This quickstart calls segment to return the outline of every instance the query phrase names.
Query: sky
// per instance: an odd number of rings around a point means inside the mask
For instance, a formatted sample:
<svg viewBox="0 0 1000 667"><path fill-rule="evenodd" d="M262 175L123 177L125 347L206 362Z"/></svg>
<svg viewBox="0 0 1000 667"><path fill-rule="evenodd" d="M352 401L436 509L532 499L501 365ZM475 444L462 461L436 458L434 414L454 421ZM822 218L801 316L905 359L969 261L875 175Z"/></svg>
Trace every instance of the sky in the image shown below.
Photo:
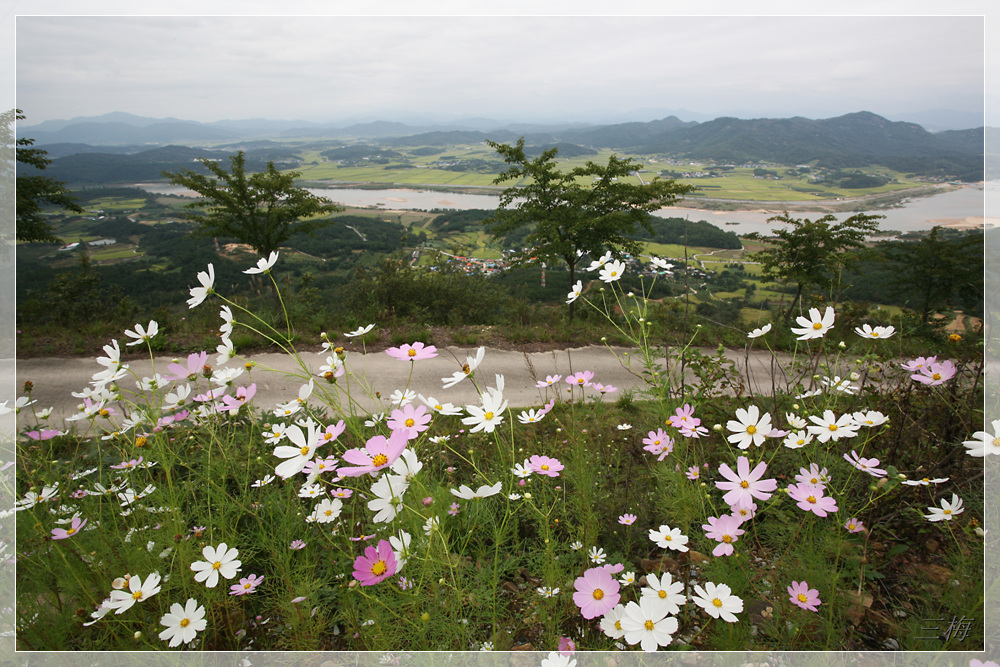
<svg viewBox="0 0 1000 667"><path fill-rule="evenodd" d="M120 111L156 118L170 117L207 122L228 119L264 118L324 122L419 119L436 121L475 117L522 122L651 120L680 110L696 121L721 116L826 118L863 110L889 117L943 108L982 114L984 103L997 108L986 115L986 124L1000 126L1000 105L991 105L984 85L988 24L985 16L669 16L669 3L657 3L657 15L495 16L273 16L274 3L239 4L247 14L272 12L271 16L56 16L60 7L80 14L132 12L116 2L44 3L50 16L32 15L38 4L14 3L16 105L27 114L26 124ZM920 2L906 4L910 13L920 13ZM877 14L887 3L867 3ZM172 13L184 13L184 5L173 4ZM964 2L951 3L960 12Z"/></svg>

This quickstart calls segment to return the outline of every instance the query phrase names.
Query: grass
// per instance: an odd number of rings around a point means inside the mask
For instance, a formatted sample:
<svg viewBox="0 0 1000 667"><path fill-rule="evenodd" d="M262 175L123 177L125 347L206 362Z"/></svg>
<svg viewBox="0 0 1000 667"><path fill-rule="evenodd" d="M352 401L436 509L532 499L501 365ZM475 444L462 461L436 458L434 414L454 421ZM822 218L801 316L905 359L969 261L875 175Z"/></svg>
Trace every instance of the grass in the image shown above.
<svg viewBox="0 0 1000 667"><path fill-rule="evenodd" d="M981 354L956 357L958 375L931 387L914 382L907 373L892 371L855 394L827 393L804 400L796 380L766 397L725 394L738 379L722 358L683 345L664 353L648 335L650 307L640 304L626 317L603 315L635 353L627 363L648 381L643 391L620 396L562 381L540 391L539 403L553 399L533 422L501 404L505 389L479 377L480 403L449 416L379 398L381 417L360 409L350 398L371 392L350 372L324 380L302 374L303 390L276 412L253 401L253 383L268 381L266 372L249 366L232 386L216 370L214 383L201 373L206 361L197 357L172 370L192 386L186 406L169 407L162 392L130 390L134 383L120 378L122 402L106 415L96 410L68 435L38 433L45 424L34 405L20 411L15 486L23 510L17 514L17 643L21 650L158 650L167 610L188 600L203 608L207 625L187 647L206 650L474 650L484 646L552 651L565 636L581 650L639 650L601 630L598 617L584 618L572 595L582 575L609 577L600 564L615 565L634 583L601 584L623 604L637 600L653 579L683 591L667 650L884 650L893 647L928 650L977 650L985 643L981 625L961 639L917 639L915 624L929 618L982 618L982 539L974 529L983 516L983 479L960 443L982 424ZM757 431L822 424L827 410L843 415L875 409L888 419L883 425L850 427L857 435L820 428L803 448L788 448L776 437L749 444ZM749 519L714 539L703 526L733 511L724 482L737 470L758 466L760 485ZM223 544L238 550L241 572L214 585L194 579L192 569ZM742 603L732 622L710 618L693 599L709 583L725 583ZM836 346L802 345L786 370L793 375L838 362ZM810 483L810 477L825 479L823 494L837 503L824 517L789 485ZM965 500L964 511L949 522L929 523L923 514L953 493ZM803 580L823 601L814 612L790 602L785 588ZM393 345L435 342L435 332L418 326L392 332ZM844 457L853 451L880 458L883 476L870 476ZM889 361L873 347L852 363L865 374ZM688 549L678 551L649 532L677 528ZM228 413L190 399L214 386L224 393L211 404L233 406ZM525 326L524 338L558 338L560 329ZM160 586L135 604L131 592L161 574ZM388 465L404 448L408 454L374 476L343 468ZM119 613L99 614L107 595L130 604ZM680 384L674 368L681 360L701 382ZM312 481L300 471L314 456L324 458ZM695 438L678 430L680 416L704 430ZM922 476L948 480L920 487L902 483ZM140 420L134 427L121 425L123 408ZM463 333L466 345L475 345L484 331ZM864 523L859 533L843 527L850 517ZM561 589L551 598L538 594L545 587ZM353 351L345 363L366 363ZM777 331L757 342L769 346ZM237 308L237 323L251 316ZM136 579L118 592L124 577Z"/></svg>

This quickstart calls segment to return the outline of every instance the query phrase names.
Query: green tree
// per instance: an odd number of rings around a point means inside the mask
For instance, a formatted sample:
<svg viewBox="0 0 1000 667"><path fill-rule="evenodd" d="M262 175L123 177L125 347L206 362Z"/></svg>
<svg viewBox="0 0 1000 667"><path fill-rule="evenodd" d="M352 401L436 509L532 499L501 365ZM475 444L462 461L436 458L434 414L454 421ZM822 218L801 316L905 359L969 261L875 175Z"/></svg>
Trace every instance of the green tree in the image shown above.
<svg viewBox="0 0 1000 667"><path fill-rule="evenodd" d="M984 292L983 261L984 238L982 234L970 234L958 239L941 238L942 227L936 226L917 242L891 243L882 244L884 255L894 266L893 277L890 281L890 290L903 298L905 303L919 311L923 322L928 322L933 311L952 306L956 296L967 308L971 304L974 310L982 301Z"/></svg>
<svg viewBox="0 0 1000 667"><path fill-rule="evenodd" d="M821 287L830 285L840 269L857 261L857 255L851 252L864 247L865 237L878 230L878 220L885 216L857 214L838 224L834 215L827 215L814 221L789 217L787 213L767 219L767 223L778 222L786 224L786 228L774 230L773 237L763 237L758 233L747 234L747 238L766 241L769 246L764 250L753 254L752 258L761 262L763 279L776 279L796 285L796 291L785 317L790 318L806 286L814 285Z"/></svg>
<svg viewBox="0 0 1000 667"><path fill-rule="evenodd" d="M194 214L187 216L201 225L199 232L205 235L231 237L249 245L260 255L265 256L276 250L294 234L301 232L310 233L321 226L332 224L333 219L305 220L300 219L343 210L326 198L315 196L304 189L294 186L294 179L301 175L296 172L279 172L270 161L265 172L246 174L244 152L230 156L230 172L214 161L203 158L199 160L213 175L207 176L188 170L176 173L162 172L171 182L197 192L203 199L188 205L189 208L207 208L206 214Z"/></svg>
<svg viewBox="0 0 1000 667"><path fill-rule="evenodd" d="M49 204L80 213L84 210L76 204L74 199L62 183L40 174L16 175L16 223L15 230L16 240L27 242L60 242L41 213L43 204ZM28 171L44 170L52 161L44 150L33 147L34 139L23 138L16 140L16 162L26 166ZM13 110L3 113L3 125L9 128L11 119L22 120L26 117L18 110Z"/></svg>
<svg viewBox="0 0 1000 667"><path fill-rule="evenodd" d="M648 214L676 202L679 197L694 189L688 185L657 178L646 184L619 181L641 168L629 158L621 159L612 155L604 166L590 161L565 173L554 163L558 148L551 148L532 160L525 155L523 136L514 146L488 141L510 167L494 180L496 184L511 182L515 184L503 190L497 212L483 222L495 239L527 226L533 229L524 242L531 246L530 255L544 261L564 261L569 269L569 286L576 284L575 267L584 253L597 257L607 251L619 256L623 253L638 254L642 247L640 242L631 237L639 226L652 233ZM571 303L570 316L572 320L573 308Z"/></svg>

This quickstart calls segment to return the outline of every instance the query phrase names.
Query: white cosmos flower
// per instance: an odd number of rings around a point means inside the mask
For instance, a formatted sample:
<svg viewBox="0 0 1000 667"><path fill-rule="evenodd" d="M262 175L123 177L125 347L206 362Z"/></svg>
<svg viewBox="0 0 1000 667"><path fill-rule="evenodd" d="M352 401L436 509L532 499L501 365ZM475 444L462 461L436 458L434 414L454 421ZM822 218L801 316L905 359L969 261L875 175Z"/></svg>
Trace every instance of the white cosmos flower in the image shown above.
<svg viewBox="0 0 1000 667"><path fill-rule="evenodd" d="M188 644L196 638L197 632L205 630L207 624L204 606L198 604L196 600L189 598L184 607L177 603L173 603L170 608L170 612L164 615L159 622L167 628L157 635L163 641L169 640L169 647L174 648L183 643Z"/></svg>
<svg viewBox="0 0 1000 667"><path fill-rule="evenodd" d="M834 326L835 312L833 308L828 306L823 314L816 308L811 308L809 312L810 318L800 316L796 320L801 328L791 328L792 333L798 334L798 340L806 340L823 337Z"/></svg>
<svg viewBox="0 0 1000 667"><path fill-rule="evenodd" d="M783 441L783 446L787 448L796 449L803 447L811 442L814 436L805 430L798 430L787 435Z"/></svg>
<svg viewBox="0 0 1000 667"><path fill-rule="evenodd" d="M220 344L217 346L216 351L218 355L216 360L218 365L222 365L235 356L236 352L229 336L227 335L222 335L220 339Z"/></svg>
<svg viewBox="0 0 1000 667"><path fill-rule="evenodd" d="M677 631L679 625L677 619L669 615L668 607L657 598L645 596L637 602L631 601L626 605L624 615L621 619L621 627L625 631L624 636L625 641L632 645L639 644L644 652L656 652L659 646L666 646L671 643L673 634Z"/></svg>
<svg viewBox="0 0 1000 667"><path fill-rule="evenodd" d="M201 286L190 289L191 298L187 300L189 309L193 309L202 303L210 294L214 293L214 283L215 277L213 264L209 263L207 272L200 272L196 275Z"/></svg>
<svg viewBox="0 0 1000 667"><path fill-rule="evenodd" d="M593 271L601 269L605 264L611 260L612 256L611 252L607 251L597 260L592 261L591 265L586 269L589 271Z"/></svg>
<svg viewBox="0 0 1000 667"><path fill-rule="evenodd" d="M412 538L410 534L404 530L399 530L398 535L393 535L389 536L388 540L395 556L397 560L397 573L406 562L410 555L410 545Z"/></svg>
<svg viewBox="0 0 1000 667"><path fill-rule="evenodd" d="M407 389L405 392L397 389L390 396L390 402L394 405L398 405L398 407L403 407L408 404L411 403L416 396L416 393L412 390Z"/></svg>
<svg viewBox="0 0 1000 667"><path fill-rule="evenodd" d="M545 411L541 410L530 409L530 410L521 412L518 416L519 422L523 424L536 423L540 421L546 415Z"/></svg>
<svg viewBox="0 0 1000 667"><path fill-rule="evenodd" d="M651 259L651 264L657 268L667 271L671 270L674 266L662 258L653 256Z"/></svg>
<svg viewBox="0 0 1000 667"><path fill-rule="evenodd" d="M602 618L600 622L600 628L607 636L613 639L619 639L624 637L625 632L621 623L625 613L625 605L618 604L606 613Z"/></svg>
<svg viewBox="0 0 1000 667"><path fill-rule="evenodd" d="M888 422L890 418L878 411L874 411L860 412L856 412L852 414L852 418L858 426L863 426L871 428L881 425Z"/></svg>
<svg viewBox="0 0 1000 667"><path fill-rule="evenodd" d="M340 516L343 504L339 498L329 499L331 498L324 498L314 507L313 516L317 523L326 523L334 521Z"/></svg>
<svg viewBox="0 0 1000 667"><path fill-rule="evenodd" d="M680 606L686 603L686 598L684 594L684 583L680 581L673 581L672 575L667 571L658 577L653 573L646 575L647 587L641 588L641 596L646 597L653 597L660 601L667 606L667 614L679 614Z"/></svg>
<svg viewBox="0 0 1000 667"><path fill-rule="evenodd" d="M818 442L825 443L830 440L837 441L842 438L856 437L859 426L854 420L851 414L845 413L838 418L831 410L825 410L822 418L812 415L808 417L814 424L808 426L808 432L816 436Z"/></svg>
<svg viewBox="0 0 1000 667"><path fill-rule="evenodd" d="M734 623L738 621L735 614L743 611L743 602L741 598L732 594L731 588L725 584L716 584L712 582L706 582L705 587L695 585L695 596L691 599L707 613L714 618L720 618L725 621Z"/></svg>
<svg viewBox="0 0 1000 667"><path fill-rule="evenodd" d="M873 328L870 324L864 324L863 327L855 328L855 332L860 336L871 339L882 339L891 337L895 332L894 326L878 326Z"/></svg>
<svg viewBox="0 0 1000 667"><path fill-rule="evenodd" d="M840 376L834 376L832 379L828 377L823 377L821 381L826 386L831 388L840 393L843 393L849 395L855 395L859 389L859 387L852 385L850 379L841 379Z"/></svg>
<svg viewBox="0 0 1000 667"><path fill-rule="evenodd" d="M281 445L275 448L273 455L279 458L286 459L275 468L275 474L284 480L302 471L306 464L312 457L320 441L321 432L317 424L310 419L306 423L306 430L304 434L300 425L293 425L286 428L285 432L286 438L293 444L289 445Z"/></svg>
<svg viewBox="0 0 1000 667"><path fill-rule="evenodd" d="M263 258L259 259L255 267L242 271L246 274L254 275L255 274L261 274L269 271L274 265L278 257L278 251L272 251L267 259Z"/></svg>
<svg viewBox="0 0 1000 667"><path fill-rule="evenodd" d="M567 298L566 303L568 304L572 303L581 295L583 287L582 285L582 281L578 280L574 285L571 291L567 294Z"/></svg>
<svg viewBox="0 0 1000 667"><path fill-rule="evenodd" d="M395 518L402 503L401 498L410 485L403 477L396 475L384 475L371 485L371 493L377 497L369 501L367 505L370 510L377 513L373 519L374 523L389 523Z"/></svg>
<svg viewBox="0 0 1000 667"><path fill-rule="evenodd" d="M475 356L467 357L466 361L461 370L457 371L449 378L442 378L444 388L449 388L458 384L463 380L473 374L484 359L485 347L479 347Z"/></svg>
<svg viewBox="0 0 1000 667"><path fill-rule="evenodd" d="M689 550L687 545L689 538L682 534L681 528L672 528L667 525L661 525L658 530L649 530L649 538L661 548L676 550L681 552L685 552Z"/></svg>
<svg viewBox="0 0 1000 667"><path fill-rule="evenodd" d="M619 280L625 272L625 263L619 260L615 260L609 262L602 267L599 276L602 281L606 283L610 283Z"/></svg>
<svg viewBox="0 0 1000 667"><path fill-rule="evenodd" d="M148 341L158 333L158 323L151 319L146 329L140 324L136 324L134 330L126 330L124 334L135 340L125 344L129 346L137 345Z"/></svg>
<svg viewBox="0 0 1000 667"><path fill-rule="evenodd" d="M766 334L770 331L772 327L772 323L768 323L762 327L755 329L746 335L751 339L757 338Z"/></svg>
<svg viewBox="0 0 1000 667"><path fill-rule="evenodd" d="M764 441L772 429L770 413L765 413L761 416L758 407L753 405L746 409L738 408L736 412L737 420L728 420L727 429L734 432L726 438L731 443L735 444L741 449L747 449L752 444L759 447Z"/></svg>
<svg viewBox="0 0 1000 667"><path fill-rule="evenodd" d="M160 591L161 576L157 571L146 577L145 582L139 576L131 576L128 580L128 590L113 590L110 594L110 601L106 603L107 607L114 610L116 614L120 614L129 609L137 602L142 602Z"/></svg>
<svg viewBox="0 0 1000 667"><path fill-rule="evenodd" d="M943 520L950 521L956 515L964 512L963 502L962 499L953 493L950 502L942 498L940 502L941 507L928 507L930 514L923 516L931 522L937 522Z"/></svg>
<svg viewBox="0 0 1000 667"><path fill-rule="evenodd" d="M202 554L205 560L192 563L189 568L195 572L195 582L205 582L206 587L213 588L218 584L220 576L226 579L232 579L241 570L241 561L237 559L239 552L236 548L229 549L225 543L221 543L218 547L206 546L202 549Z"/></svg>
<svg viewBox="0 0 1000 667"><path fill-rule="evenodd" d="M373 329L376 324L372 323L364 327L359 328L355 330L344 334L347 337L355 337L363 335L367 333Z"/></svg>
<svg viewBox="0 0 1000 667"><path fill-rule="evenodd" d="M469 432L473 433L483 430L488 433L492 433L503 420L503 413L507 408L507 401L503 399L499 392L495 393L491 392L482 395L483 403L482 407L466 405L466 410L470 416L462 419L462 423L472 427Z"/></svg>
<svg viewBox="0 0 1000 667"><path fill-rule="evenodd" d="M973 439L968 441L964 441L963 444L967 449L967 453L971 456L976 457L984 457L991 454L996 455L1000 454L1000 420L993 420L992 423L993 434L986 431L978 431L973 434Z"/></svg>
<svg viewBox="0 0 1000 667"><path fill-rule="evenodd" d="M220 333L225 336L227 336L231 334L236 323L230 307L227 305L222 305L219 314L220 318L223 320L223 324L220 328Z"/></svg>
<svg viewBox="0 0 1000 667"><path fill-rule="evenodd" d="M433 397L425 397L422 395L418 394L418 398L428 407L439 414L453 416L461 415L462 411L451 403L440 403Z"/></svg>
<svg viewBox="0 0 1000 667"><path fill-rule="evenodd" d="M401 454L390 466L390 470L394 473L402 477L408 482L412 481L413 477L422 469L423 463L418 460L415 453L411 449L407 448Z"/></svg>
<svg viewBox="0 0 1000 667"><path fill-rule="evenodd" d="M793 413L786 413L785 415L786 421L790 427L797 430L801 430L806 428L808 423L805 419Z"/></svg>
<svg viewBox="0 0 1000 667"><path fill-rule="evenodd" d="M457 497L463 499L468 500L485 498L499 493L501 489L502 483L498 482L491 486L483 485L474 491L466 485L462 485L457 489L450 489L451 493Z"/></svg>

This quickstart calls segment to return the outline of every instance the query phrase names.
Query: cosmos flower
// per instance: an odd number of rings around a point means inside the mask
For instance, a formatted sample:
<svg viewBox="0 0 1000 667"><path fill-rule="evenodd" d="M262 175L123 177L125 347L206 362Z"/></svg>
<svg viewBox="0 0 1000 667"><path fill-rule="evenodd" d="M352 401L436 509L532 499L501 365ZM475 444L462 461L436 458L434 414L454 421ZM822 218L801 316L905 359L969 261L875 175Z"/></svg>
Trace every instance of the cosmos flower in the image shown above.
<svg viewBox="0 0 1000 667"><path fill-rule="evenodd" d="M799 582L793 581L791 585L786 588L789 595L789 601L803 609L814 612L818 611L818 606L822 603L817 589L810 589L806 581Z"/></svg>
<svg viewBox="0 0 1000 667"><path fill-rule="evenodd" d="M942 498L940 502L941 507L936 507L932 506L927 508L930 514L923 516L931 522L938 522L942 520L951 521L956 515L964 512L963 501L960 497L953 493L950 502Z"/></svg>
<svg viewBox="0 0 1000 667"><path fill-rule="evenodd" d="M587 619L591 619L602 616L620 602L620 584L604 567L597 567L586 570L583 576L577 578L574 583L575 592L573 596L574 603L580 608L582 616Z"/></svg>
<svg viewBox="0 0 1000 667"><path fill-rule="evenodd" d="M397 567L397 561L390 543L386 540L380 540L376 547L368 546L365 550L365 555L357 557L354 563L353 577L363 586L369 586L374 585L395 574Z"/></svg>
<svg viewBox="0 0 1000 667"><path fill-rule="evenodd" d="M278 251L272 251L267 258L263 258L259 259L256 266L243 271L245 274L252 275L269 272L276 262L278 258Z"/></svg>
<svg viewBox="0 0 1000 667"><path fill-rule="evenodd" d="M739 527L743 521L731 515L724 515L720 517L708 517L707 524L702 525L708 538L720 542L713 551L713 556L717 557L733 555L734 549L732 545L745 531Z"/></svg>
<svg viewBox="0 0 1000 667"><path fill-rule="evenodd" d="M169 612L161 618L160 623L167 627L157 635L163 641L169 640L168 646L172 648L176 647L183 643L188 644L196 638L198 632L205 630L207 623L205 619L205 608L197 603L195 599L188 599L184 607L176 603L172 604Z"/></svg>
<svg viewBox="0 0 1000 667"><path fill-rule="evenodd" d="M375 324L373 323L349 332L343 334L347 337L354 337L361 336L369 332L374 328Z"/></svg>
<svg viewBox="0 0 1000 667"><path fill-rule="evenodd" d="M605 264L600 270L599 277L602 281L609 284L620 279L624 273L625 269L625 263L619 260L614 260Z"/></svg>
<svg viewBox="0 0 1000 667"><path fill-rule="evenodd" d="M858 327L854 330L859 336L870 339L882 339L891 337L895 332L894 326L877 326L873 328L870 324L864 324L863 327Z"/></svg>
<svg viewBox="0 0 1000 667"><path fill-rule="evenodd" d="M677 619L669 615L669 608L657 598L645 596L637 602L631 601L626 605L624 615L621 619L621 626L624 631L624 640L632 645L639 644L644 652L655 652L661 646L666 646L671 643L673 634L677 632L678 624Z"/></svg>
<svg viewBox="0 0 1000 667"><path fill-rule="evenodd" d="M237 559L239 552L236 548L229 549L225 543L221 543L218 547L205 546L201 553L206 560L192 563L190 569L195 572L195 581L205 583L206 587L213 588L217 585L220 575L226 579L232 579L241 570L241 561Z"/></svg>
<svg viewBox="0 0 1000 667"><path fill-rule="evenodd" d="M707 613L714 618L721 618L725 621L734 623L738 620L735 614L743 611L743 602L741 598L732 594L731 588L724 584L716 584L712 582L706 582L704 588L700 585L695 585L695 596L691 599Z"/></svg>
<svg viewBox="0 0 1000 667"><path fill-rule="evenodd" d="M757 406L752 405L747 409L737 408L736 413L737 420L728 420L727 429L734 432L726 438L731 443L735 444L741 449L747 449L752 444L759 447L765 440L772 427L770 413L765 413L761 416Z"/></svg>
<svg viewBox="0 0 1000 667"><path fill-rule="evenodd" d="M777 481L773 479L761 479L766 472L767 468L766 462L762 461L751 470L749 459L743 455L737 458L737 470L735 474L728 465L723 463L719 468L719 473L729 481L715 483L717 488L728 492L724 495L723 500L732 507L744 506L753 503L753 499L768 500L777 486Z"/></svg>
<svg viewBox="0 0 1000 667"><path fill-rule="evenodd" d="M573 303L581 294L583 288L581 280L578 280L574 285L572 290L567 294L567 298L566 303L569 304Z"/></svg>
<svg viewBox="0 0 1000 667"><path fill-rule="evenodd" d="M397 359L414 361L432 358L437 356L437 350L435 346L426 346L421 342L418 341L411 345L405 343L399 347L392 347L385 350L386 354Z"/></svg>
<svg viewBox="0 0 1000 667"><path fill-rule="evenodd" d="M201 286L189 289L191 298L187 300L189 309L193 309L202 303L209 295L214 293L214 283L215 277L213 264L209 263L207 272L200 272L196 275Z"/></svg>
<svg viewBox="0 0 1000 667"><path fill-rule="evenodd" d="M984 457L991 454L996 455L1000 454L1000 420L992 420L992 434L986 431L978 431L973 434L973 439L968 441L964 441L963 444L966 448L969 455L975 457Z"/></svg>
<svg viewBox="0 0 1000 667"><path fill-rule="evenodd" d="M772 323L766 323L763 327L755 329L751 332L747 334L748 338L752 339L760 337L766 334L770 331L772 327Z"/></svg>

